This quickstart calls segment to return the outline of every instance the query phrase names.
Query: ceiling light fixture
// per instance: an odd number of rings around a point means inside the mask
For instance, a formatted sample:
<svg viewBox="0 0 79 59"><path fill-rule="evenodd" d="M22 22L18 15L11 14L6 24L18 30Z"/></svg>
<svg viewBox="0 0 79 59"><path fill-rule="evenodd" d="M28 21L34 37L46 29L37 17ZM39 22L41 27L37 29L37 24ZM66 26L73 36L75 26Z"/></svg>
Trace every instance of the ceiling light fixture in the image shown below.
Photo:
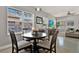
<svg viewBox="0 0 79 59"><path fill-rule="evenodd" d="M41 11L43 9L39 8L35 8L35 11Z"/></svg>
<svg viewBox="0 0 79 59"><path fill-rule="evenodd" d="M70 15L71 15L71 12L69 10L67 14Z"/></svg>

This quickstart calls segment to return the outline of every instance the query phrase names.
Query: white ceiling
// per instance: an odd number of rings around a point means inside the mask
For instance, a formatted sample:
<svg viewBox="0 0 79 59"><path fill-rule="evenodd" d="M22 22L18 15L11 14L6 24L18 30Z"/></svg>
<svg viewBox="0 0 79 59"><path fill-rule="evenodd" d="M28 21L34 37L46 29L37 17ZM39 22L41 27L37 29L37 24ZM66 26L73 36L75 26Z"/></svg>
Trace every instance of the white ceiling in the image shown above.
<svg viewBox="0 0 79 59"><path fill-rule="evenodd" d="M71 12L69 13L75 14L79 14L79 6L35 6L35 8L39 7L37 8L42 8L42 10L52 15L53 16L59 17L62 16L66 16L69 10Z"/></svg>

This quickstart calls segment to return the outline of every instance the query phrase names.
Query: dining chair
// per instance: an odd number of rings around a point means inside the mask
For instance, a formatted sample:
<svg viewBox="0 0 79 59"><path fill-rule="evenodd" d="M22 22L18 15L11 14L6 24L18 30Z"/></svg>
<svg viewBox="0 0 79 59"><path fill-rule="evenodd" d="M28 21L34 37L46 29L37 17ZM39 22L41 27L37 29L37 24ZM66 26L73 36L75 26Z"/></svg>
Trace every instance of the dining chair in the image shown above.
<svg viewBox="0 0 79 59"><path fill-rule="evenodd" d="M29 29L27 28L23 28L22 32L23 34L29 32ZM24 38L22 39L30 42L30 40L26 38Z"/></svg>
<svg viewBox="0 0 79 59"><path fill-rule="evenodd" d="M48 29L48 40L50 39L50 35L51 36L55 33L56 29Z"/></svg>
<svg viewBox="0 0 79 59"><path fill-rule="evenodd" d="M49 41L51 36L54 34L56 29L46 29L45 32L47 35L47 37L43 38L42 37L42 41L47 40Z"/></svg>
<svg viewBox="0 0 79 59"><path fill-rule="evenodd" d="M18 53L20 50L30 48L31 51L31 43L27 42L29 41L22 40L18 42L17 41L15 34L13 31L10 31L10 33L12 44L12 53L16 53L14 52Z"/></svg>
<svg viewBox="0 0 79 59"><path fill-rule="evenodd" d="M45 49L45 52L49 52L52 53L52 52L56 53L56 41L58 33L57 29L54 34L51 36L50 35L50 40L49 41L47 40L41 41L43 42L38 43L39 49L40 50L41 48L44 52Z"/></svg>
<svg viewBox="0 0 79 59"><path fill-rule="evenodd" d="M28 32L28 28L23 28L23 33Z"/></svg>

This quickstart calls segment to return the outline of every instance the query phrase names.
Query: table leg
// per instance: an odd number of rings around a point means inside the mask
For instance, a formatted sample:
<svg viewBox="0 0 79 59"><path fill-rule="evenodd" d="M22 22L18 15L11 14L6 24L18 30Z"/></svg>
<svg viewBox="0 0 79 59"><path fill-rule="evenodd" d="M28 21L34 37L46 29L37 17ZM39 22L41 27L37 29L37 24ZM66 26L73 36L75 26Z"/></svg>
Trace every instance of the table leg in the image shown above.
<svg viewBox="0 0 79 59"><path fill-rule="evenodd" d="M38 53L39 51L37 45L36 39L34 39L32 50L33 53Z"/></svg>

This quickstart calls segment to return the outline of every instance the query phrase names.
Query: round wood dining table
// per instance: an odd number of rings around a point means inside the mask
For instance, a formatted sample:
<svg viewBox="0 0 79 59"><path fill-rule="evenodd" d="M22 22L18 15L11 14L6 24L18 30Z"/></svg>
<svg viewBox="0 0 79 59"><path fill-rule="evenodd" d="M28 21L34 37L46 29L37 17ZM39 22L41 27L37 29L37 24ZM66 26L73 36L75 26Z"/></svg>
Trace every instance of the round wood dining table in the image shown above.
<svg viewBox="0 0 79 59"><path fill-rule="evenodd" d="M48 35L44 32L41 32L41 34L34 35L32 32L30 32L22 34L23 37L29 39L29 40L33 40L32 51L34 53L38 53L39 52L37 44L37 40L41 40L41 39L46 37Z"/></svg>

